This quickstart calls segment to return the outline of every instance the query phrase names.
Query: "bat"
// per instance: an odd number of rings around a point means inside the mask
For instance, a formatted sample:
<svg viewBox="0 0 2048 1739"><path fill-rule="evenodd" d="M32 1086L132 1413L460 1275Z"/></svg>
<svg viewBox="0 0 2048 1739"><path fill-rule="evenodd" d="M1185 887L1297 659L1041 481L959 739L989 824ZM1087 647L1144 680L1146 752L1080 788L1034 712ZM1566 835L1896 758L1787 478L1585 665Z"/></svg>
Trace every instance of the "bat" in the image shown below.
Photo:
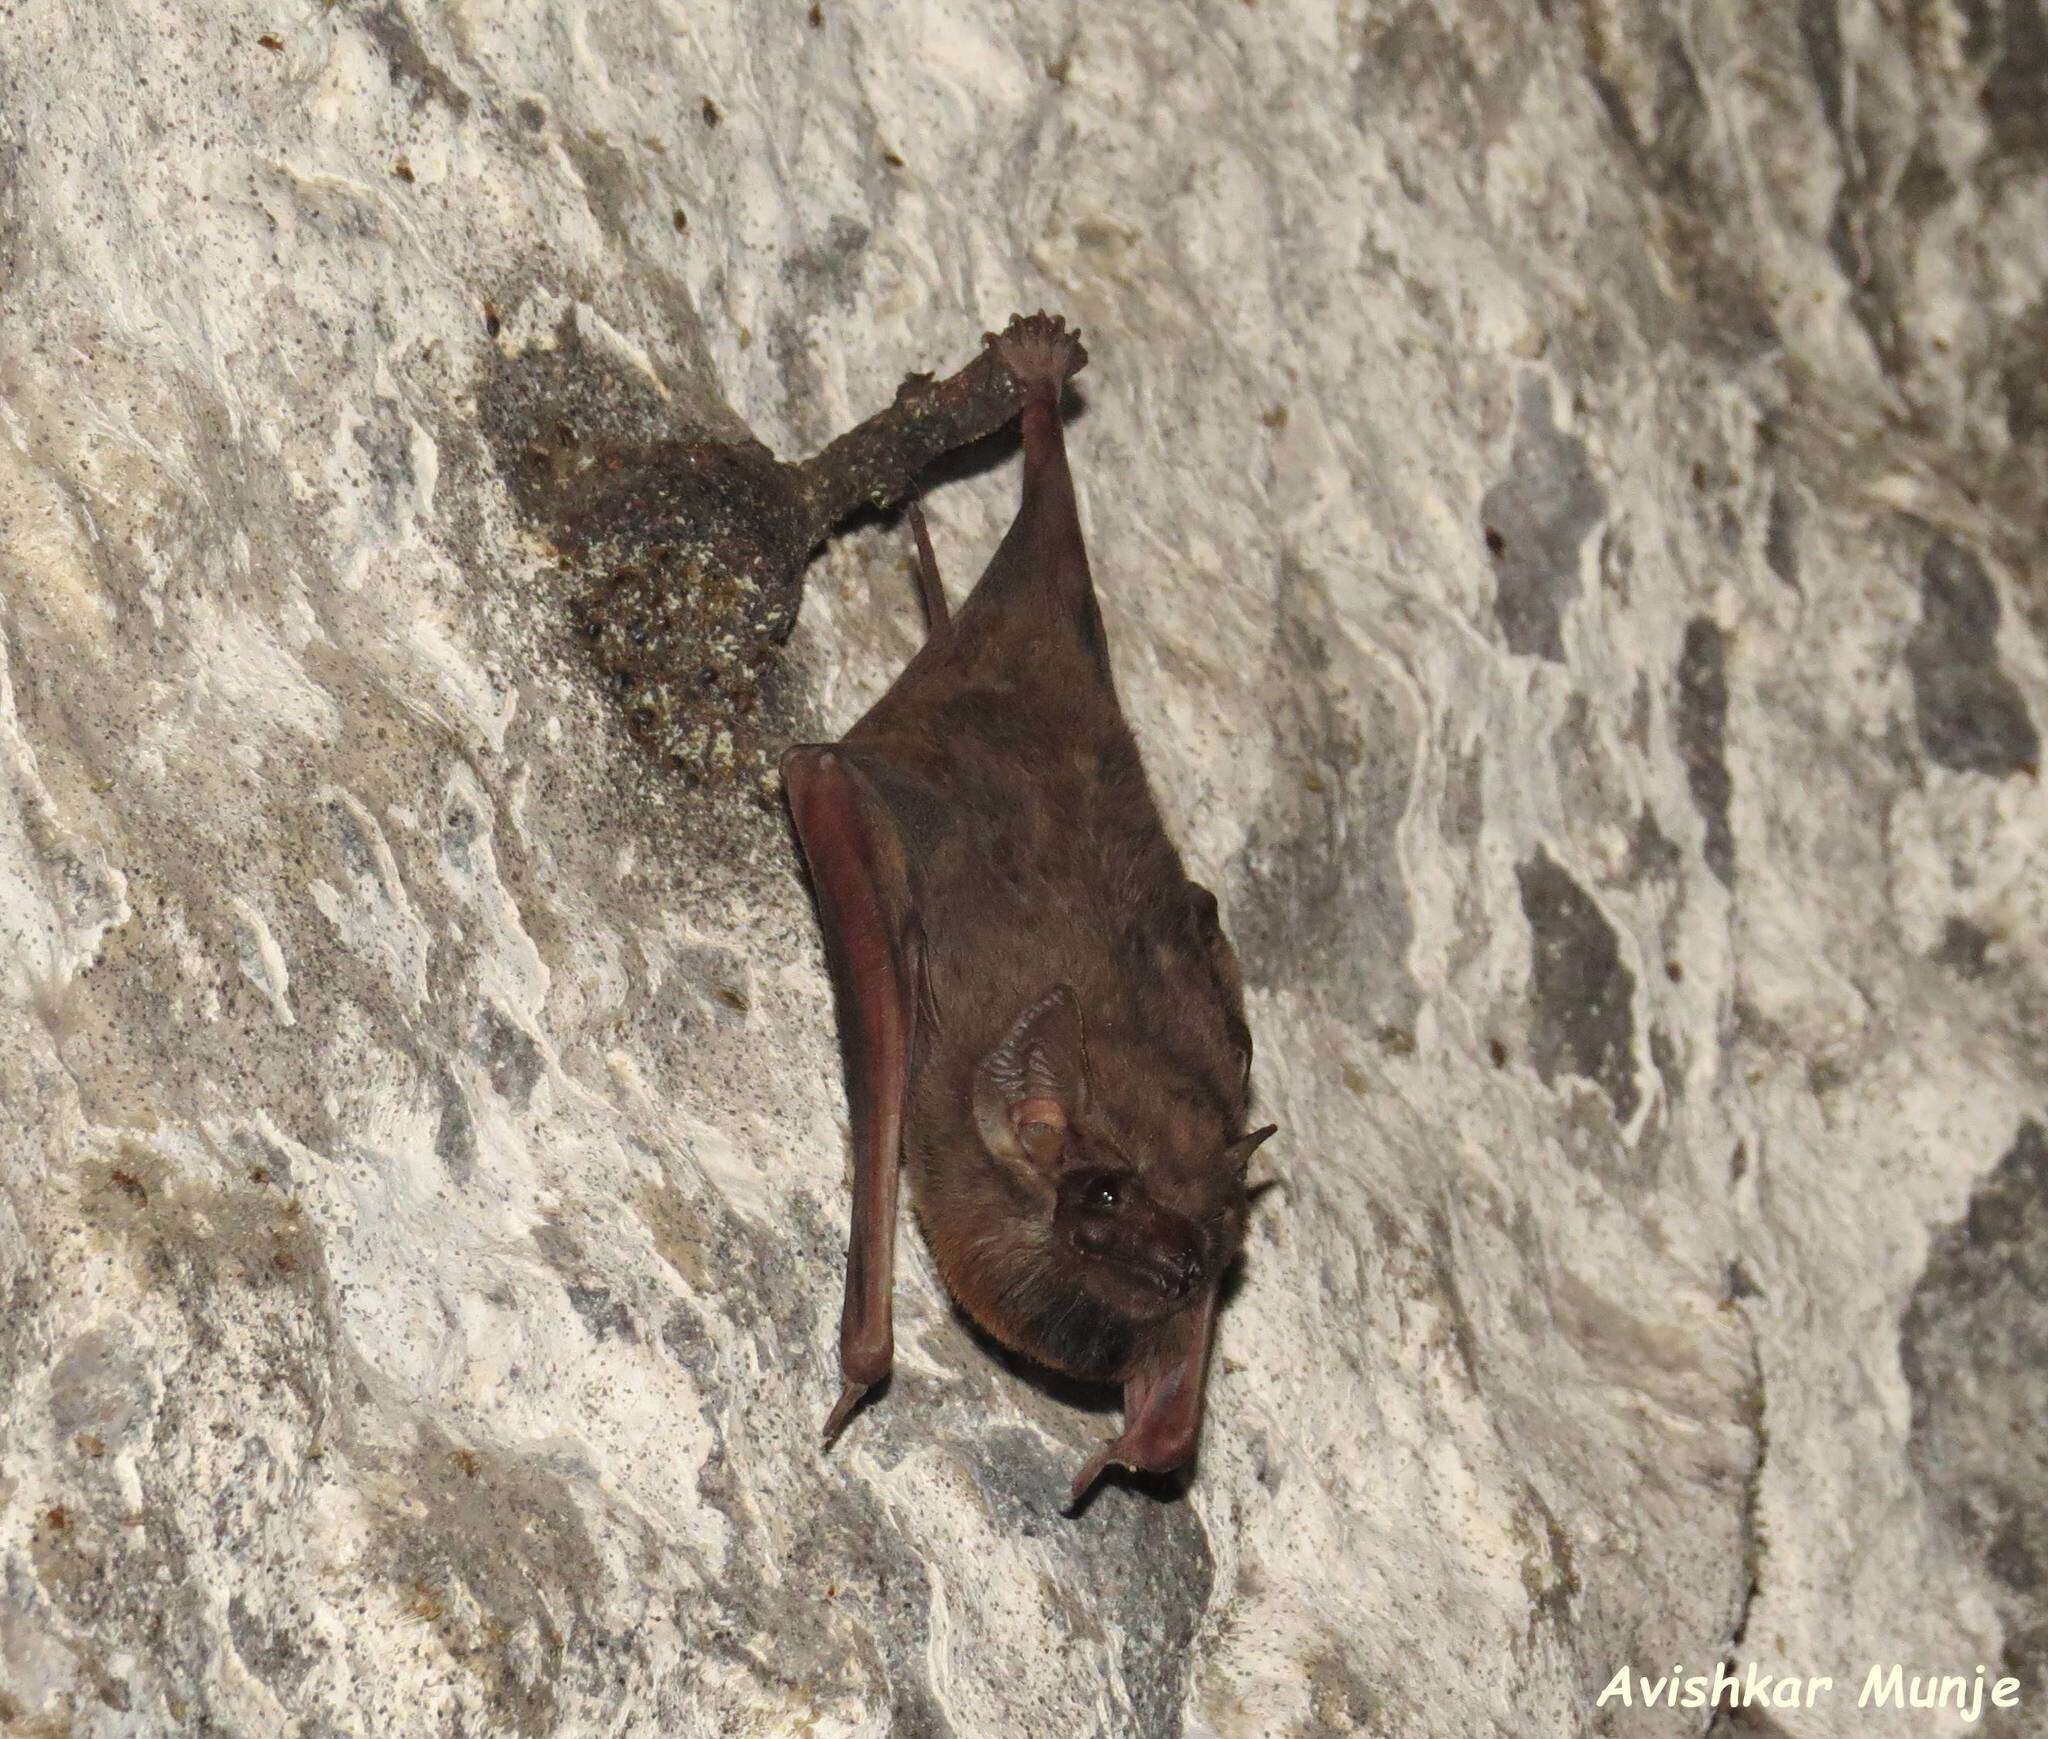
<svg viewBox="0 0 2048 1739"><path fill-rule="evenodd" d="M921 514L912 506L928 638L881 699L835 744L791 746L780 771L812 882L839 1006L854 1143L853 1203L840 1341L843 1388L823 1433L828 1447L893 1363L892 1293L899 1170L907 1166L915 1211L951 1298L998 1343L1060 1373L1123 1388L1124 1428L1079 1471L1068 1500L1075 1508L1109 1467L1167 1473L1190 1461L1198 1442L1220 1279L1243 1246L1249 1157L1274 1128L1246 1132L1251 1054L1239 966L1211 894L1188 878L1163 826L1115 689L1065 449L1060 403L1064 382L1088 359L1077 335L1041 312L984 341L1023 394L1021 507L985 573L956 616L950 614Z"/></svg>

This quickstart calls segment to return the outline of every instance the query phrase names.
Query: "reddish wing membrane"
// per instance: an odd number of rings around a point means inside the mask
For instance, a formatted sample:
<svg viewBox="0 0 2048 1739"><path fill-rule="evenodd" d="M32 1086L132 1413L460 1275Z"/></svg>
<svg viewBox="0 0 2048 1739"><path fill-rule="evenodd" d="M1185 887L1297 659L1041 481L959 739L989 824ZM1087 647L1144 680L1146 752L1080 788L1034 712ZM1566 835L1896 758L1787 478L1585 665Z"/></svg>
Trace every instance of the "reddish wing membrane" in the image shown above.
<svg viewBox="0 0 2048 1739"><path fill-rule="evenodd" d="M1068 1510L1075 1510L1111 1465L1146 1472L1169 1472L1185 1464L1194 1454L1201 1428L1206 1371L1213 1336L1216 1296L1212 1288L1197 1306L1172 1319L1168 1334L1156 1350L1125 1382L1125 1430L1086 1463L1071 1487Z"/></svg>
<svg viewBox="0 0 2048 1739"><path fill-rule="evenodd" d="M906 861L895 828L847 755L830 747L800 746L785 752L780 765L795 824L813 876L831 973L840 992L855 1159L852 1218L841 1330L842 1392L823 1429L829 1445L869 1390L888 1376L893 1361L893 1262L904 1109L922 976Z"/></svg>

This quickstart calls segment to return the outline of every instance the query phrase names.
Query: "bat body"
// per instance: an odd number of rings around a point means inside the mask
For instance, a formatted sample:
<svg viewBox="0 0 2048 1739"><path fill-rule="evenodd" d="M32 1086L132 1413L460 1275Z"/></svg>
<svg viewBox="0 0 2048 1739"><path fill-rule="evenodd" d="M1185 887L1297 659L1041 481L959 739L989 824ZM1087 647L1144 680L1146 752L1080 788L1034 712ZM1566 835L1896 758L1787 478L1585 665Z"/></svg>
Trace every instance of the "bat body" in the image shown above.
<svg viewBox="0 0 2048 1739"><path fill-rule="evenodd" d="M1243 1241L1246 1161L1269 1130L1245 1133L1250 1052L1238 966L1207 891L1189 881L1162 825L1115 691L1064 449L1058 398L1086 352L1057 319L1020 318L990 344L1023 390L1024 493L1017 517L969 601L950 621L920 520L916 521L931 637L887 692L838 745L792 747L781 760L784 783L812 875L840 1006L855 1138L854 1204L841 1339L844 1390L825 1427L828 1442L889 1368L898 1164L907 1164L916 1211L951 1296L995 1340L1059 1372L1124 1387L1125 1430L1089 1462L1072 1488L1076 1503L1109 1465L1162 1472L1182 1465L1196 1448L1219 1280Z"/></svg>

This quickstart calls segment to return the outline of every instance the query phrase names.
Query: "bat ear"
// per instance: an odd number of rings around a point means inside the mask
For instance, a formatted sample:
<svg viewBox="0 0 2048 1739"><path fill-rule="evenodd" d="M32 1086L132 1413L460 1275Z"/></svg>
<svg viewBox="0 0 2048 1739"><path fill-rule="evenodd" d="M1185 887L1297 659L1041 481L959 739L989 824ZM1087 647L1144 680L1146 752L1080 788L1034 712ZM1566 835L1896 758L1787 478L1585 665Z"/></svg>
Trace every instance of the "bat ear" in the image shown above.
<svg viewBox="0 0 2048 1739"><path fill-rule="evenodd" d="M1086 1108L1086 1073L1083 1034L1079 1006L1070 987L1061 985L1022 1012L1002 1042L985 1058L976 1071L973 1098L976 1125L984 1145L999 1158L1043 1170L1052 1169L1064 1147L1067 1130Z"/></svg>

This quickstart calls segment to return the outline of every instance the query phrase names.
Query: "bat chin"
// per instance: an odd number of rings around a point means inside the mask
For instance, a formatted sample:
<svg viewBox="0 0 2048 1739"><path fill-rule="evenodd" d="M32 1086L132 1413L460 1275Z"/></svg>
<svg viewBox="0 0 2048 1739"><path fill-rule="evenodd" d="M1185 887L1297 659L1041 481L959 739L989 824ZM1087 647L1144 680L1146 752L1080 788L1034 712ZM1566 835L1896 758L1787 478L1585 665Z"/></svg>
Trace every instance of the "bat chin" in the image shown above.
<svg viewBox="0 0 2048 1739"><path fill-rule="evenodd" d="M1163 1321L1186 1308L1191 1300L1191 1288L1177 1276L1102 1264L1090 1264L1081 1277L1080 1286L1093 1300L1133 1325L1147 1327Z"/></svg>
<svg viewBox="0 0 2048 1739"><path fill-rule="evenodd" d="M968 1284L954 1288L954 1295L982 1327L998 1341L1036 1364L1084 1381L1102 1383L1121 1381L1157 1333L1150 1320L1139 1318L1112 1297L1104 1297L1066 1267L1040 1262L1027 1266L1013 1283L992 1296L974 1283L983 1276L964 1277ZM1154 1299L1144 1299L1147 1308L1157 1308Z"/></svg>

